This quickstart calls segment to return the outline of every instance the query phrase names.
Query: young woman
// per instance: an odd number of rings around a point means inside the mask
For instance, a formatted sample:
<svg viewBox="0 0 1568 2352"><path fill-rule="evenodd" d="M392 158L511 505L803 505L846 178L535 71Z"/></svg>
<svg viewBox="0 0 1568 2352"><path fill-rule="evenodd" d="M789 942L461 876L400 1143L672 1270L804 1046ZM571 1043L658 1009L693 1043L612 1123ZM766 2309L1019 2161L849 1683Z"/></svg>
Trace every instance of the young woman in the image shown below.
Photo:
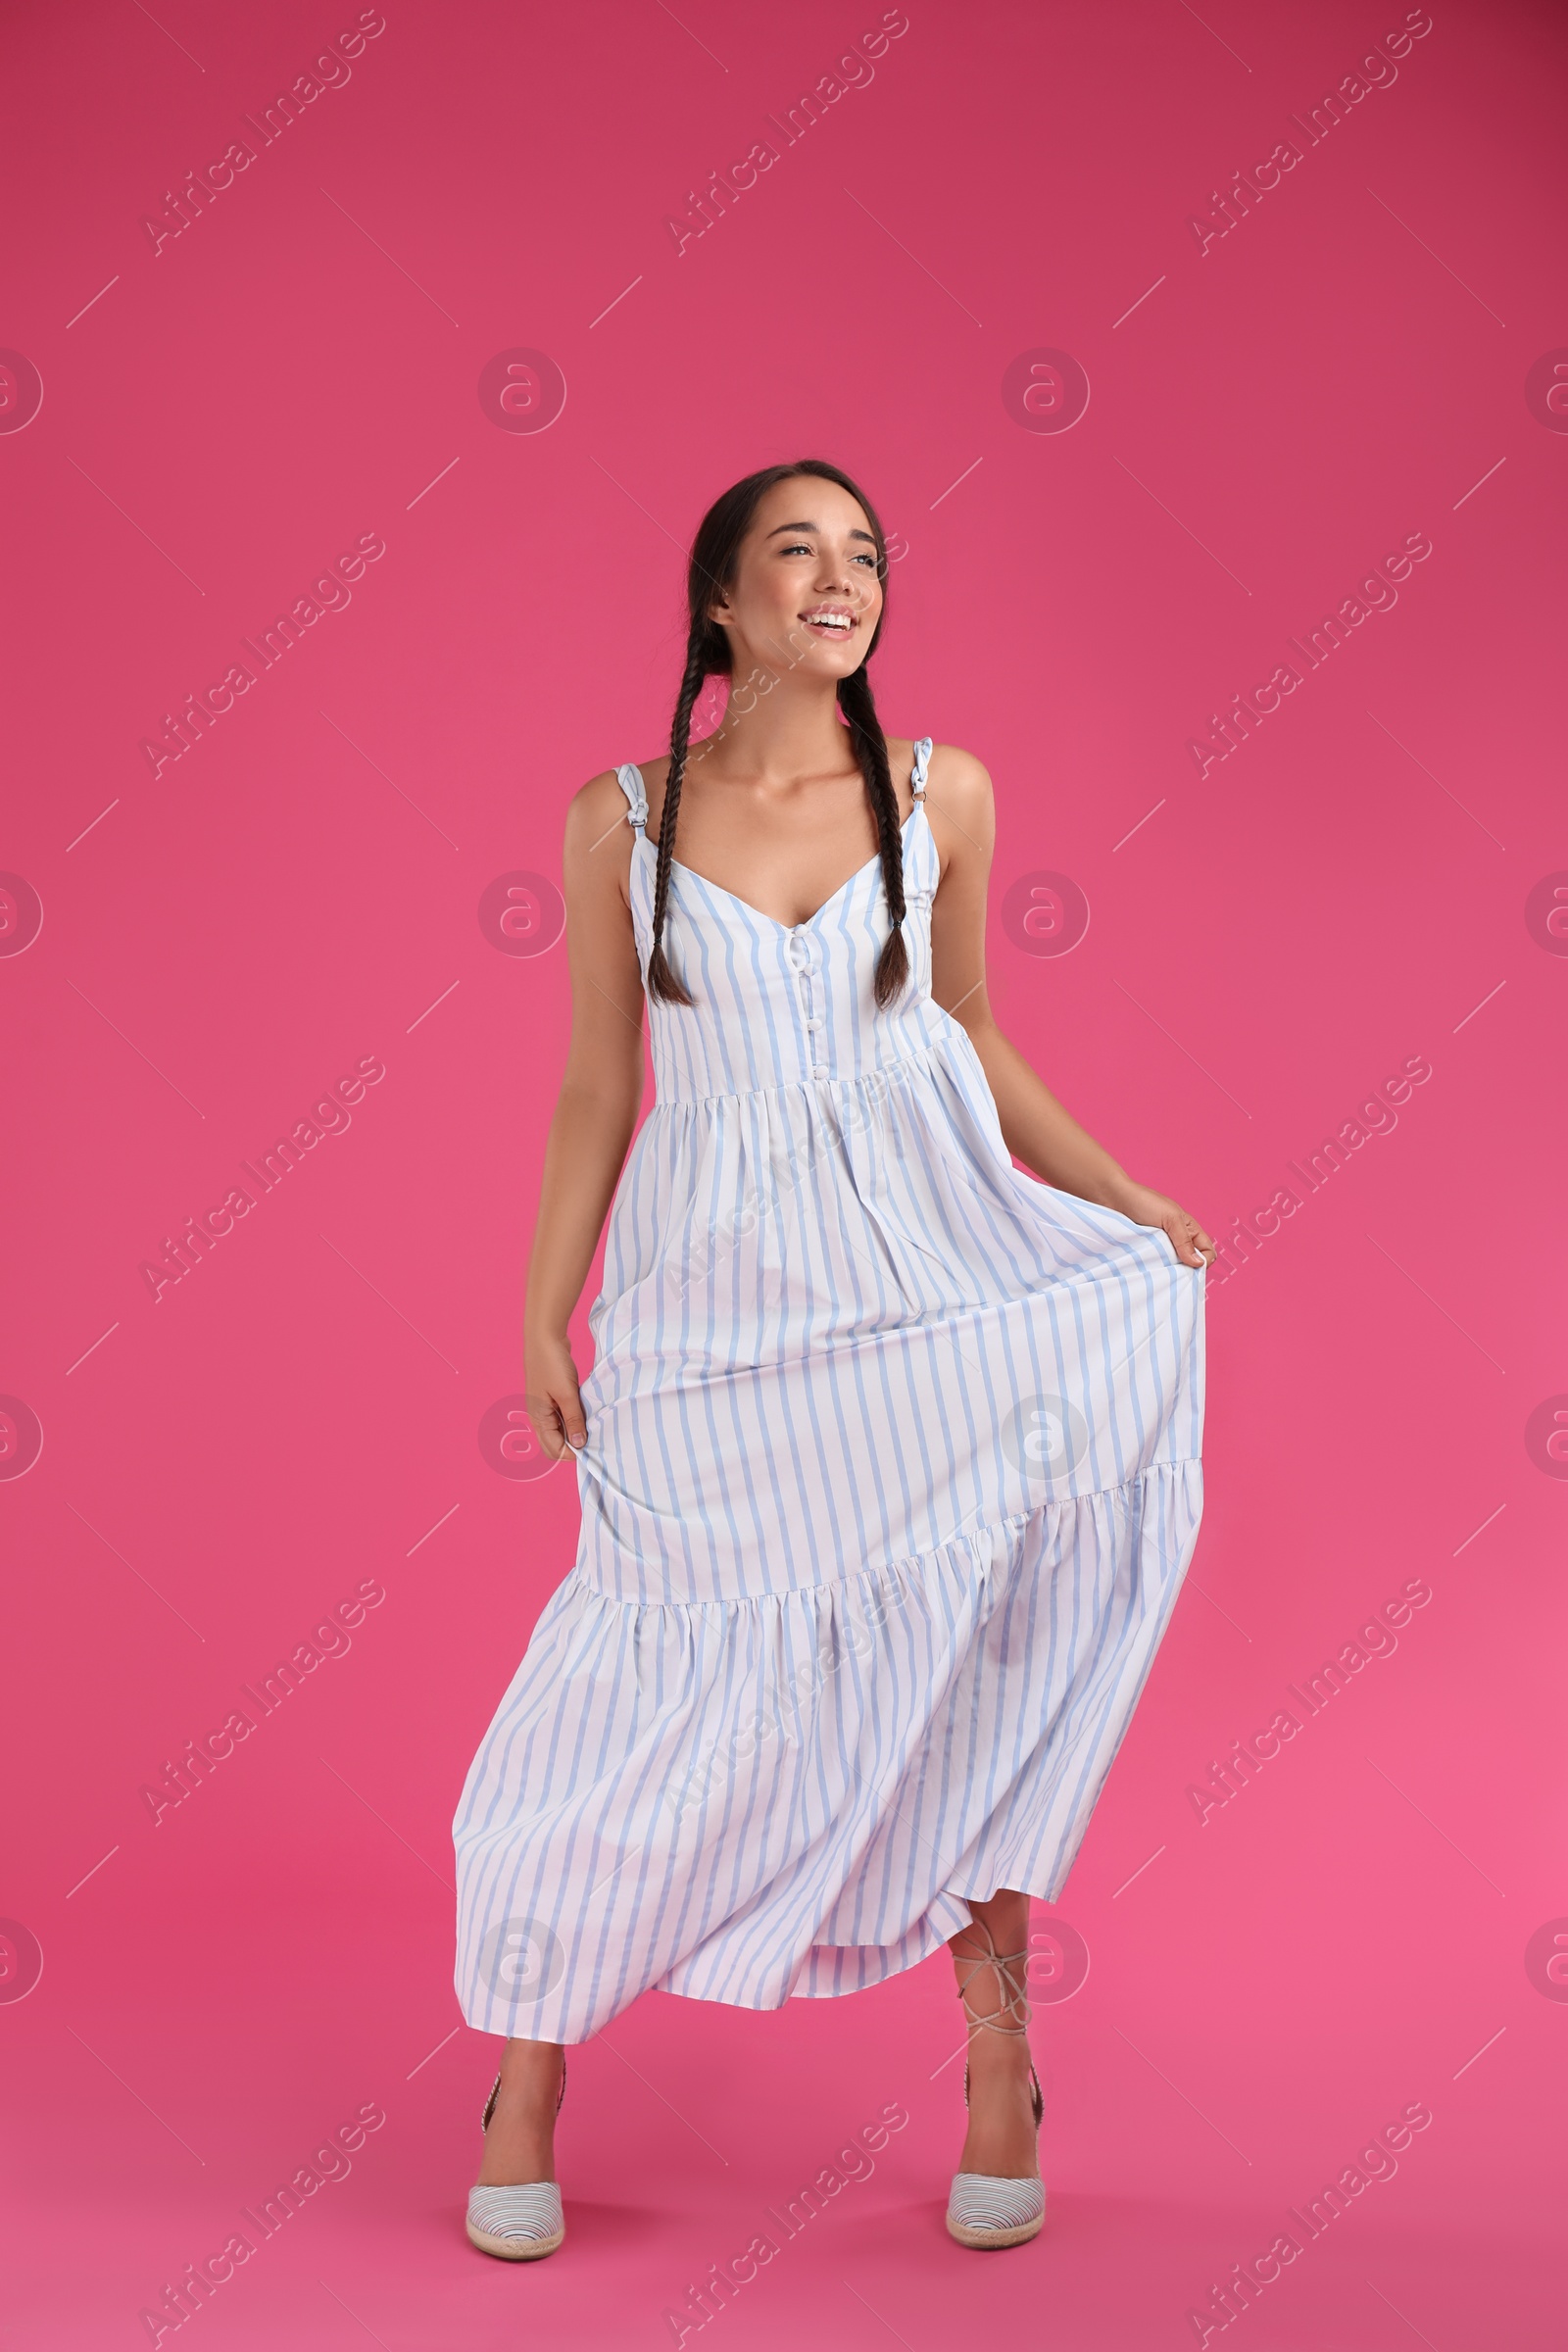
<svg viewBox="0 0 1568 2352"><path fill-rule="evenodd" d="M467 1776L454 1825L459 1874L458 1996L470 2026L506 2036L466 2228L476 2246L517 2260L550 2253L564 2235L552 2140L569 2043L585 2040L648 1987L758 2009L868 1986L950 1944L967 2027L967 2125L947 2226L965 2246L1015 2245L1041 2229L1040 2090L1027 2046L1028 1897L1057 1895L1167 1625L1200 1525L1205 1233L1175 1201L1136 1182L1070 1118L997 1026L987 1003L983 935L995 818L987 770L963 750L884 736L867 672L887 610L885 535L868 499L836 467L813 460L754 473L719 498L700 526L689 567L690 638L667 757L595 776L569 805L564 858L573 1031L546 1155L524 1313L528 1409L547 1453L574 1452L584 1518L576 1566L551 1597ZM566 1332L609 1210L604 1287L589 1315L596 1361L580 1388ZM731 681L723 724L689 748L692 709L710 674ZM646 1000L658 1095L627 1157L643 1095Z"/></svg>

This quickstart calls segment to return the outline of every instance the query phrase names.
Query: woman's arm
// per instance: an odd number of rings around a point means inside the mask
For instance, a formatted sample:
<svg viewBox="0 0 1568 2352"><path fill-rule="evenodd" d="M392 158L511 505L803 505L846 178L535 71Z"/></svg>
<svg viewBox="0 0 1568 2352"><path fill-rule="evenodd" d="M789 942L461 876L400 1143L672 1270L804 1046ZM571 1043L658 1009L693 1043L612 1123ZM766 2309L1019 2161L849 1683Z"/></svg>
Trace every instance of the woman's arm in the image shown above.
<svg viewBox="0 0 1568 2352"><path fill-rule="evenodd" d="M984 942L987 887L995 841L994 797L988 772L975 758L954 747L941 746L932 750L926 805L943 858L943 875L932 908L933 997L965 1030L978 1055L997 1104L1004 1139L1013 1156L1049 1184L1166 1232L1182 1262L1200 1268L1212 1259L1215 1246L1195 1219L1172 1200L1139 1184L1070 1116L998 1026L990 1007L985 981Z"/></svg>
<svg viewBox="0 0 1568 2352"><path fill-rule="evenodd" d="M609 770L577 791L567 809L563 856L566 946L572 996L571 1035L557 1106L549 1129L525 1295L524 1341L526 1407L545 1451L555 1459L586 1441L585 1420L566 1330L588 1274L635 1128L644 1087L643 991L626 890L631 844L625 798Z"/></svg>

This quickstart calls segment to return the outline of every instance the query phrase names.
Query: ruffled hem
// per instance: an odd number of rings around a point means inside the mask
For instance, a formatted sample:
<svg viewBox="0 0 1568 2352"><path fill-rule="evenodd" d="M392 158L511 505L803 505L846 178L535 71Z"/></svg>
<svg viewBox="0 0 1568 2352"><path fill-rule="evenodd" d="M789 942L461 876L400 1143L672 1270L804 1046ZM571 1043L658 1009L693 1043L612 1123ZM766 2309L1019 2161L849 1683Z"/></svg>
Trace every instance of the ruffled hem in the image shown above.
<svg viewBox="0 0 1568 2352"><path fill-rule="evenodd" d="M1010 1886L1051 1900L1058 1895L1159 1645L1196 1542L1202 1497L1201 1464L1197 1458L1152 1464L1118 1487L1052 1500L913 1558L829 1583L719 1601L626 1601L600 1594L574 1570L548 1600L524 1657L469 1770L454 1825L459 1880L458 1997L466 2022L486 2032L571 2042L587 2038L648 1988L760 2010L859 1989L916 1964L967 1922L969 1902Z"/></svg>

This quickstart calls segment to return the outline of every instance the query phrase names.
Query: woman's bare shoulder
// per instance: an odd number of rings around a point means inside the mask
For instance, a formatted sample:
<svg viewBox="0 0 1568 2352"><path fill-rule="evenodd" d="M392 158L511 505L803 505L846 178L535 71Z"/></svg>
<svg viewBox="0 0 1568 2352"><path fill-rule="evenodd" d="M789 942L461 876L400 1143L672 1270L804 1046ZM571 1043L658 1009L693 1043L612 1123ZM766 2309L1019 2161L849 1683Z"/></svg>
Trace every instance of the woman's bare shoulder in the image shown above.
<svg viewBox="0 0 1568 2352"><path fill-rule="evenodd" d="M626 821L631 809L615 769L607 769L585 781L572 795L567 806L563 836L563 869L569 890L575 884L590 885L594 878L612 873L622 876L629 870L631 828ZM622 899L626 893L616 882Z"/></svg>
<svg viewBox="0 0 1568 2352"><path fill-rule="evenodd" d="M957 746L940 744L933 746L927 768L928 784L933 791L939 790L956 816L980 817L991 810L993 804L993 787L988 770L975 755Z"/></svg>
<svg viewBox="0 0 1568 2352"><path fill-rule="evenodd" d="M934 744L927 767L927 811L937 837L946 872L956 857L965 866L978 856L983 872L994 851L996 834L994 792L989 772L977 757L957 746Z"/></svg>
<svg viewBox="0 0 1568 2352"><path fill-rule="evenodd" d="M630 806L615 769L607 769L591 777L574 792L568 805L566 823L568 841L574 831L587 833L595 839L610 824L628 815Z"/></svg>

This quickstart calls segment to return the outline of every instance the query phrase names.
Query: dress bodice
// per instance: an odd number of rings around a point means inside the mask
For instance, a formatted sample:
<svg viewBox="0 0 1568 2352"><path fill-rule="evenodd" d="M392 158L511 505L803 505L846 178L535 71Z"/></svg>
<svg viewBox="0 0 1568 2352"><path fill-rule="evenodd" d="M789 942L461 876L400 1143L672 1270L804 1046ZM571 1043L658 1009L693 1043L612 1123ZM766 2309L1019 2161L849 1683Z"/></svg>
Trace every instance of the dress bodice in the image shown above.
<svg viewBox="0 0 1568 2352"><path fill-rule="evenodd" d="M906 910L904 932L911 973L901 996L884 1010L874 1004L874 974L891 926L879 857L868 859L807 922L788 927L672 858L663 931L665 956L696 1001L692 1006L648 1000L652 1048L659 1102L688 1102L829 1080L860 1078L919 1054L954 1033L957 1025L932 1001L930 912L941 867L924 806L926 771L932 745L928 737L916 744L912 775L914 805L902 830ZM641 770L630 762L616 770L635 834L630 888L639 961L645 977L651 947L658 847L646 834L647 797Z"/></svg>

